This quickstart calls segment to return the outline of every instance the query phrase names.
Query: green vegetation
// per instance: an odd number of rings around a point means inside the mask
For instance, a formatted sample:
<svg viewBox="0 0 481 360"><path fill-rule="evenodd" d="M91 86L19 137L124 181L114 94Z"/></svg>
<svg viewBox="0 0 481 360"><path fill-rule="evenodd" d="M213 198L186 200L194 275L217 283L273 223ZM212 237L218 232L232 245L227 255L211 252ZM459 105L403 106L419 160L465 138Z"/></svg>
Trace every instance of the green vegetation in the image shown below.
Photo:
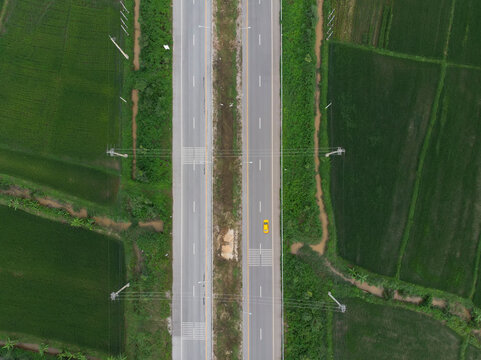
<svg viewBox="0 0 481 360"><path fill-rule="evenodd" d="M139 90L139 105L137 119L137 153L136 180L131 180L132 166L131 161L124 162L122 169L122 209L134 224L141 220L162 219L164 223L163 233L155 233L135 227L123 235L126 248L129 280L131 285L130 292L155 293L165 294L165 298L155 300L143 297L126 302L125 309L127 332L126 356L130 359L146 360L151 359L171 359L172 353L168 319L170 315L170 297L172 286L172 246L171 242L172 220L172 165L170 155L166 157L152 156L147 149L171 149L172 99L172 52L163 50L163 44L172 44L172 11L171 2L167 0L141 0L140 8L141 39L140 70L134 72L129 69L125 71L126 84L124 88L124 98L130 98L132 87ZM123 147L132 148L132 135L131 113L130 108L123 117L130 120L123 123L122 140ZM133 15L133 0L127 0L126 5ZM132 50L133 43L130 37L126 48ZM130 28L134 29L132 15Z"/></svg>
<svg viewBox="0 0 481 360"><path fill-rule="evenodd" d="M329 67L329 97L333 103L329 115L330 145L346 147L346 154L343 160L332 162L331 191L336 223L339 254L349 260L376 272L387 275L394 275L401 241L408 214L410 198L405 196L412 193L417 167L416 159L423 143L439 77L439 66L431 63L416 63L410 60L387 57L367 51L333 43L330 48Z"/></svg>
<svg viewBox="0 0 481 360"><path fill-rule="evenodd" d="M393 15L391 28L389 32L389 40L388 49L399 52L435 58L442 58L448 32L452 5L455 0L427 0L423 1L413 0L393 1Z"/></svg>
<svg viewBox="0 0 481 360"><path fill-rule="evenodd" d="M235 238L233 252L234 256L231 260L223 258L220 249L222 243L215 241L213 256L213 292L221 297L213 300L213 328L214 356L219 359L242 359L242 268L241 247L241 192L242 186L241 157L215 157L214 161L213 198L213 217L214 239L223 238L230 230L234 231ZM214 3L216 32L214 42L216 47L213 64L214 130L214 153L241 153L241 131L238 107L237 78L240 62L240 48L237 40L237 26L239 15L240 0L218 0ZM224 301L220 299L224 296L230 299L237 298L237 301ZM233 104L225 107L221 104Z"/></svg>
<svg viewBox="0 0 481 360"><path fill-rule="evenodd" d="M479 360L481 357L481 349L476 348L476 347L469 345L466 350L465 360Z"/></svg>
<svg viewBox="0 0 481 360"><path fill-rule="evenodd" d="M412 228L401 269L401 279L445 290L468 298L472 292L474 277L478 270L475 266L478 246L480 240L481 210L478 205L481 200L481 190L478 185L481 179L478 169L481 159L481 122L479 118L481 107L479 100L481 93L481 71L448 67L442 97L437 113L437 121L434 125L431 142L425 158L418 199L416 205ZM480 306L479 296L477 291L476 302Z"/></svg>
<svg viewBox="0 0 481 360"><path fill-rule="evenodd" d="M448 57L452 61L460 63L481 66L481 37L478 35L481 34L481 23L479 19L481 15L481 2L474 0L457 0L455 6Z"/></svg>
<svg viewBox="0 0 481 360"><path fill-rule="evenodd" d="M63 182L77 176L77 182L97 180L98 184L90 187L90 193L84 189L74 192L78 197L87 195L90 200L104 202L115 199L117 186L111 186L115 179L110 175L96 175L89 169L80 167L65 174L66 165L58 160L102 168L109 168L113 171L119 166L117 161L106 158L105 151L107 144L116 144L119 140L119 89L121 80L119 73L123 59L108 38L109 34L119 37L120 23L118 13L120 4L106 1L88 2L82 1L60 2L26 0L22 1L10 1L6 9L0 42L1 51L0 56L0 106L2 110L0 117L1 132L0 141L2 148L21 152L15 156L21 158L22 166L13 164L13 160L0 163L0 172L23 177L29 180L37 180L44 185L64 191L72 191L72 186L66 186ZM39 169L38 158L46 158L40 163L47 165L49 174ZM112 194L100 193L98 189L111 188Z"/></svg>
<svg viewBox="0 0 481 360"><path fill-rule="evenodd" d="M453 0L431 0L427 1L409 0L398 1L388 0L375 0L371 1L353 0L333 0L332 8L336 10L336 18L334 22L334 38L342 41L388 49L393 51L415 55L438 58L442 57L448 31Z"/></svg>
<svg viewBox="0 0 481 360"><path fill-rule="evenodd" d="M316 65L314 49L316 17L317 12L315 0L283 0L283 96L283 136L282 141L284 151L298 150L299 155L283 157L283 188L284 240L288 243L299 242L316 243L321 235L321 226L319 220L319 209L315 200L315 180L313 154L314 142L315 84Z"/></svg>
<svg viewBox="0 0 481 360"><path fill-rule="evenodd" d="M0 206L0 217L3 222L0 258L1 269L0 280L3 289L0 295L0 332L21 338L23 334L41 339L57 340L85 350L89 349L106 354L116 354L122 351L124 344L123 306L120 302L112 303L108 294L123 285L125 276L123 247L120 242L99 234L37 217L23 212Z"/></svg>
<svg viewBox="0 0 481 360"><path fill-rule="evenodd" d="M461 342L461 338L448 328L440 326L439 322L425 315L397 307L366 303L360 299L349 298L341 300L347 305L348 310L345 314L335 312L333 322L333 337L334 359L397 359L457 359Z"/></svg>

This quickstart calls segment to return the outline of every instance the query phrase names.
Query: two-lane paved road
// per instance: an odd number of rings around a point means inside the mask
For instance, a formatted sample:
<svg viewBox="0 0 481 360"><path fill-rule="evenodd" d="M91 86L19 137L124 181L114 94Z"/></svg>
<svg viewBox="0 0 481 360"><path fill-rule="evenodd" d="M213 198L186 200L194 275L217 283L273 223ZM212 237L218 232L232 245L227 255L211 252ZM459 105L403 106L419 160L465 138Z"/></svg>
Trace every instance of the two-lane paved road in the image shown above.
<svg viewBox="0 0 481 360"><path fill-rule="evenodd" d="M279 191L280 168L280 114L279 59L280 53L279 0L243 0L243 35L243 153L243 230L244 238L243 247L244 335L244 359L255 360L281 359L282 322L281 317L280 240ZM263 220L269 220L269 234L264 234L263 228Z"/></svg>
<svg viewBox="0 0 481 360"><path fill-rule="evenodd" d="M173 69L173 218L173 300L172 304L173 348L173 360L211 359L212 349L211 280L212 248L212 209L211 204L212 184L211 149L212 139L211 102L211 0L174 0L173 7L174 22Z"/></svg>

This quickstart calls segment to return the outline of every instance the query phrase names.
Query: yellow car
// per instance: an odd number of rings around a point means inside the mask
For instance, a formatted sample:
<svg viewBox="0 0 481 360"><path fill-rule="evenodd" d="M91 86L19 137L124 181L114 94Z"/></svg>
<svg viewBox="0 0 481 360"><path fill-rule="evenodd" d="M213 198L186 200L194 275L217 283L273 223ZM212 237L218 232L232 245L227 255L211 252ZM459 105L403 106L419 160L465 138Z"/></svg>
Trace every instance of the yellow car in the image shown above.
<svg viewBox="0 0 481 360"><path fill-rule="evenodd" d="M266 234L270 233L269 232L269 222L267 219L263 221L263 232Z"/></svg>

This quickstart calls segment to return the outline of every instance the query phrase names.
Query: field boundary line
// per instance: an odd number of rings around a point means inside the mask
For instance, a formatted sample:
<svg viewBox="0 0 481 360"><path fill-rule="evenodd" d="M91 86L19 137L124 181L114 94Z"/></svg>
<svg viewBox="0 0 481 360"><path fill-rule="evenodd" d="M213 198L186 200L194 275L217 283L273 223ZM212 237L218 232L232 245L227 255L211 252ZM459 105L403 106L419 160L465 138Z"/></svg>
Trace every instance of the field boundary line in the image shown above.
<svg viewBox="0 0 481 360"><path fill-rule="evenodd" d="M3 21L9 1L10 0L5 0L5 1L0 11L0 32L2 31Z"/></svg>
<svg viewBox="0 0 481 360"><path fill-rule="evenodd" d="M425 57L417 55L412 55L404 53L395 52L390 50L382 49L370 46L361 45L343 41L335 40L330 40L329 42L334 44L338 44L357 49L366 51L370 51L382 55L390 56L391 57L405 59L415 61L439 64L445 63L445 59L438 59Z"/></svg>
<svg viewBox="0 0 481 360"><path fill-rule="evenodd" d="M444 58L442 59L445 61L446 61L449 48L449 44L452 27L453 20L454 16L455 6L456 0L452 0L451 7L450 18L447 32L445 46L443 53Z"/></svg>
<svg viewBox="0 0 481 360"><path fill-rule="evenodd" d="M437 113L439 102L444 85L447 64L444 61L441 67L440 78L437 89L431 112L431 117L429 122L427 132L423 144L419 159L418 166L416 172L416 178L413 192L410 205L407 222L401 243L395 277L399 281L403 257L409 240L410 233L413 223L417 200L424 166L424 162L430 143L433 128L437 118Z"/></svg>
<svg viewBox="0 0 481 360"><path fill-rule="evenodd" d="M478 281L478 277L479 267L481 256L481 234L478 241L478 242L476 254L474 270L473 271L473 280L472 287L469 294L469 300L473 300L474 295L476 288L477 283Z"/></svg>

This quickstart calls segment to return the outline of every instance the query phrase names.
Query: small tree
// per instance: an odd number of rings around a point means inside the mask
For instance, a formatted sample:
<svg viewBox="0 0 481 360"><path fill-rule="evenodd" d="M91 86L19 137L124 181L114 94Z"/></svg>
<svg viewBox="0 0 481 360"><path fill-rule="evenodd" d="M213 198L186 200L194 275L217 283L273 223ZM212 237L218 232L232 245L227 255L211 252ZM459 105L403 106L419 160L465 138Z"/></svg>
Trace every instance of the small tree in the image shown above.
<svg viewBox="0 0 481 360"><path fill-rule="evenodd" d="M39 353L41 357L44 357L44 354L48 351L49 347L47 344L40 344L39 347Z"/></svg>

